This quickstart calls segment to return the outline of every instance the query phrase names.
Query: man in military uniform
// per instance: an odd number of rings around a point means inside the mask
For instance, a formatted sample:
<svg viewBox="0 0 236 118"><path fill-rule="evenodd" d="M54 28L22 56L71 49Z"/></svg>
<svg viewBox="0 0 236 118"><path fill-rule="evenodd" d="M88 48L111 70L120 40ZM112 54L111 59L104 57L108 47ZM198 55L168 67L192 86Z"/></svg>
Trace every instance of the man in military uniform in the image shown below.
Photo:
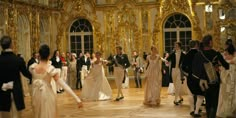
<svg viewBox="0 0 236 118"><path fill-rule="evenodd" d="M111 63L113 65L115 65L114 69L114 73L116 85L118 90L117 96L115 100L118 101L123 100L121 99L125 99L124 98L122 91L122 83L125 77L125 69L127 69L130 65L130 61L129 63L128 57L127 55L122 53L122 48L121 46L117 46L116 49L116 54L113 59Z"/></svg>

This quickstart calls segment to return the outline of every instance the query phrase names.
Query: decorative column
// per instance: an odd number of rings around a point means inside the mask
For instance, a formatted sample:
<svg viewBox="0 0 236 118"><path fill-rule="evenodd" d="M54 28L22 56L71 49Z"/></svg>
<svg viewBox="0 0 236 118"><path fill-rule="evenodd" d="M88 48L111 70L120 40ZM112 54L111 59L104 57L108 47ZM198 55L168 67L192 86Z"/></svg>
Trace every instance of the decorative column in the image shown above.
<svg viewBox="0 0 236 118"><path fill-rule="evenodd" d="M32 43L31 41L31 46L33 46L33 52L37 52L39 48L40 43L39 38L40 34L39 36L40 31L39 22L39 11L38 13L37 9L31 9L32 11L30 19L31 21L30 20L31 24L31 37L32 35L31 39Z"/></svg>
<svg viewBox="0 0 236 118"><path fill-rule="evenodd" d="M200 27L199 26L200 23L198 22L200 22L198 16L196 14L196 10L195 9L196 5L196 1L194 0L193 0L191 4L188 5L190 5L192 18L190 19L192 22L192 39L197 40L199 40L199 42L202 38L202 31Z"/></svg>
<svg viewBox="0 0 236 118"><path fill-rule="evenodd" d="M16 33L17 17L17 10L15 8L15 4L11 3L13 4L9 4L8 7L8 9L6 11L8 17L7 18L7 27L6 31L8 35L12 38L13 50L15 53L17 50L17 44L16 46L17 40Z"/></svg>

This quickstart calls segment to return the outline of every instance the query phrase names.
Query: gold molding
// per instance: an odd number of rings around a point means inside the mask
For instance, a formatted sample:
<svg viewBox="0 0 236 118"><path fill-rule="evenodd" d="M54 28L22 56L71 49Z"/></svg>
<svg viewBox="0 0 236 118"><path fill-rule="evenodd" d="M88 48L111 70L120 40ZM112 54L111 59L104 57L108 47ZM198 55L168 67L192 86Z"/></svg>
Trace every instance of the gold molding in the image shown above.
<svg viewBox="0 0 236 118"><path fill-rule="evenodd" d="M189 2L191 1L183 0L162 0L161 3L160 9L158 14L161 14L158 16L156 16L154 25L155 25L153 33L153 45L155 45L159 47L159 52L162 56L164 52L164 45L163 26L167 18L172 15L178 13L180 13L184 15L189 19L191 23L192 33L192 39L200 39L201 35L201 30L199 26L199 20L198 16L195 15L195 11L192 9L195 5L196 4Z"/></svg>
<svg viewBox="0 0 236 118"><path fill-rule="evenodd" d="M72 23L79 18L83 18L88 20L91 24L93 29L93 39L95 43L94 44L94 50L99 51L103 51L103 49L100 43L97 42L103 42L102 36L104 35L100 32L100 28L101 26L97 19L96 14L95 12L89 12L85 7L85 5L87 1L82 0L76 1L78 0L67 0L69 1L65 3L63 7L64 10L60 13L63 14L63 18L61 15L60 19L61 23L57 24L59 25L57 38L56 43L57 41L57 48L60 50L67 50L66 47L62 47L62 43L68 44L68 37L69 29ZM73 10L73 9L77 9L78 10Z"/></svg>

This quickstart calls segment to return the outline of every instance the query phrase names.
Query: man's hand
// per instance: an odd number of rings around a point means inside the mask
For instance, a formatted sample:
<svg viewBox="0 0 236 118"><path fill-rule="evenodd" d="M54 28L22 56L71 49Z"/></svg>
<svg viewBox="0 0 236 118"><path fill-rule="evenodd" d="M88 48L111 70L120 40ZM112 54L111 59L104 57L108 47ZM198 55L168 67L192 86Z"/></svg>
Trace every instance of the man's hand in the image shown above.
<svg viewBox="0 0 236 118"><path fill-rule="evenodd" d="M209 87L208 88L208 84L207 80L203 80L201 79L199 84L200 84L201 89L202 91L206 91Z"/></svg>

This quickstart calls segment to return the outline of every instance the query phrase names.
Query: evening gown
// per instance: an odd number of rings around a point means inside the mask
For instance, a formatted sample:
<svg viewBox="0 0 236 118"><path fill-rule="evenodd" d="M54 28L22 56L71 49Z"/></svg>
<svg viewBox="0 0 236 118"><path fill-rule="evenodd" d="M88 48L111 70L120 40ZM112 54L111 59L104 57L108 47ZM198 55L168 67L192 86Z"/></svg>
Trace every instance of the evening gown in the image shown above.
<svg viewBox="0 0 236 118"><path fill-rule="evenodd" d="M71 61L69 67L69 78L68 81L69 79L68 83L69 85L72 89L76 89L77 74L76 62L77 61Z"/></svg>
<svg viewBox="0 0 236 118"><path fill-rule="evenodd" d="M224 70L222 67L221 74L221 79L220 90L218 103L217 114L218 117L223 117L236 116L236 77L236 57L234 57L233 60L235 64L230 64L230 66L229 70Z"/></svg>
<svg viewBox="0 0 236 118"><path fill-rule="evenodd" d="M85 78L83 87L81 95L83 100L87 101L102 100L106 100L111 99L112 95L112 91L107 79L105 75L105 74L102 62L98 62L100 63L93 63L92 67L90 71L90 72L86 78Z"/></svg>
<svg viewBox="0 0 236 118"><path fill-rule="evenodd" d="M30 67L30 71L32 74L33 79L32 90L32 103L34 114L34 118L56 118L56 95L53 90L51 84L52 77L57 73L56 69L51 65L50 64L47 70L47 71L41 74L36 73L34 69L34 67L38 64L35 64Z"/></svg>
<svg viewBox="0 0 236 118"><path fill-rule="evenodd" d="M151 59L150 56L151 58L150 54L147 58L148 62L149 60L149 65L145 73L146 84L145 86L144 103L146 105L159 105L160 103L160 97L162 82L161 64L160 60L160 56L158 55L157 54L155 59Z"/></svg>

